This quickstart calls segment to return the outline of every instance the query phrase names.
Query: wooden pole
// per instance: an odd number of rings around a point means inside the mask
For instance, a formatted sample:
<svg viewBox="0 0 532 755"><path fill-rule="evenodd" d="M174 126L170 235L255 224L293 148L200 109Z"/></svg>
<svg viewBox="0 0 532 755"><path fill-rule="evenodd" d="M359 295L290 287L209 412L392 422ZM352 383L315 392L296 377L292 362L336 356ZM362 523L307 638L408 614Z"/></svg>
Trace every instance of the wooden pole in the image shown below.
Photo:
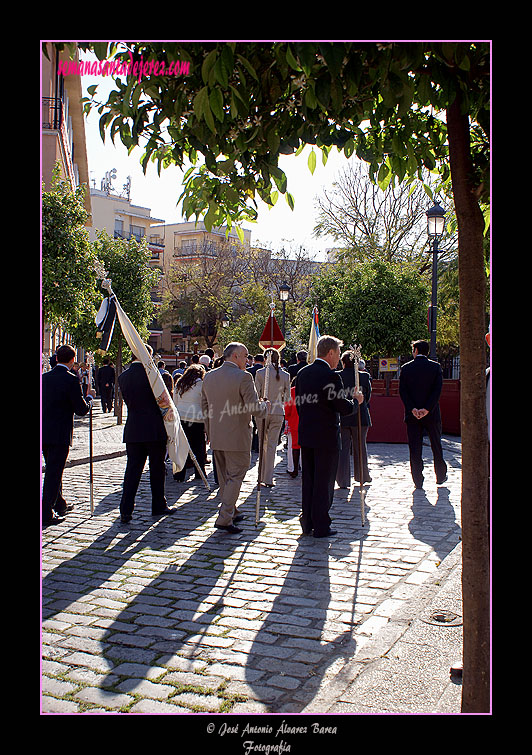
<svg viewBox="0 0 532 755"><path fill-rule="evenodd" d="M361 517L362 526L365 526L365 506L364 502L365 492L363 485L363 469L362 446L361 415L360 407L359 403L358 410L358 439L359 461L359 491L360 495ZM355 384L355 389L358 394L360 389L359 366L359 359L361 355L360 347L358 346L354 348L354 362Z"/></svg>
<svg viewBox="0 0 532 755"><path fill-rule="evenodd" d="M258 526L260 514L260 497L262 480L261 479L264 460L264 445L267 440L266 423L267 416L262 420L261 435L259 449L259 460L258 471L257 492L255 518L255 526ZM268 395L269 381L269 366L271 363L271 353L269 353L266 358L265 364L266 372L265 376L264 393L263 399L267 399Z"/></svg>

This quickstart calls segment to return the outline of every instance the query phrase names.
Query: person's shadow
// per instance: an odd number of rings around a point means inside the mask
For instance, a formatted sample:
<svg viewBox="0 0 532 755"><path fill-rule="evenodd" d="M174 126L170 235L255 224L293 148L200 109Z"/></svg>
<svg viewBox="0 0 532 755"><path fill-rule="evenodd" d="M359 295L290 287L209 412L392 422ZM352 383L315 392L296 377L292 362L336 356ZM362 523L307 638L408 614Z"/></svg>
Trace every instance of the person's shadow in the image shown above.
<svg viewBox="0 0 532 755"><path fill-rule="evenodd" d="M215 529L198 547L191 545L178 551L176 563L170 564L144 586L115 618L101 639L101 653L108 662L109 671L102 685L133 694L152 669L178 655L190 660L201 659L207 662L223 658L232 642L227 636L231 628L222 621L228 609L234 617L237 613L230 598L232 586L242 568L248 550L264 526L253 527L251 515L246 509L246 525L240 535L234 536ZM134 676L125 671L121 679L121 663L138 664ZM183 558L183 550L189 554ZM216 512L219 504L216 500Z"/></svg>
<svg viewBox="0 0 532 755"><path fill-rule="evenodd" d="M409 531L415 539L426 543L432 547L441 560L447 556L455 546L461 534L461 528L456 519L455 511L450 500L450 489L444 486L439 486L436 502L433 506L423 489L415 490L412 495L412 509L413 517L409 523Z"/></svg>
<svg viewBox="0 0 532 755"><path fill-rule="evenodd" d="M350 536L344 531L332 539L317 539L301 535L287 573L256 635L249 652L246 664L246 682L253 692L253 697L264 705L268 712L299 712L312 700L330 665L341 659L349 660L356 651L357 644L353 634L355 625L360 618L356 610L359 573L364 539L367 535L367 529L358 528L358 532ZM358 545L356 576L352 584L342 590L340 585L331 586L330 563L348 556L355 556L357 539ZM279 571L272 563L272 577L279 576Z"/></svg>
<svg viewBox="0 0 532 755"><path fill-rule="evenodd" d="M49 619L69 606L82 600L90 593L97 591L125 565L136 554L151 546L154 550L169 550L180 539L189 535L217 512L218 502L212 495L205 499L205 489L199 490L180 504L178 496L181 490L167 488L171 505L177 505L179 510L175 515L157 518L151 517L148 472L144 472L139 489L132 521L128 524L122 524L119 519L120 489L102 498L94 507L94 519L103 514L108 514L116 509L117 520L86 547L76 553L72 558L62 561L43 576L41 583L43 621ZM43 542L43 549L54 549L56 541L63 542L70 531L68 530ZM72 531L84 525L84 521L72 527Z"/></svg>

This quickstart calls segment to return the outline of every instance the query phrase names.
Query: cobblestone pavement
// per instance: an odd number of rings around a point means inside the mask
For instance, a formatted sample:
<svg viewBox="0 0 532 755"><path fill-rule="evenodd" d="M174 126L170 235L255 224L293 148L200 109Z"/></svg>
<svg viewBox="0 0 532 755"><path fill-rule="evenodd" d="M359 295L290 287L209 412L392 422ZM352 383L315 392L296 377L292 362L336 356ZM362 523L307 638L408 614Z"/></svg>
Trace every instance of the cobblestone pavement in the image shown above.
<svg viewBox="0 0 532 755"><path fill-rule="evenodd" d="M94 407L94 516L89 511L88 418L76 419L75 440L63 478L64 496L74 507L63 522L42 532L42 713L120 712L125 713L299 713L312 703L365 646L375 640L427 580L433 579L439 564L460 541L461 438L445 436L442 443L449 471L447 483L436 487L429 446L425 448L425 490L413 491L406 444L369 444L369 464L373 482L367 486L365 527L361 522L359 489L336 490L331 514L337 537L318 540L301 534L298 518L301 498L300 479L287 476L285 447L278 446L274 489L261 489L261 523L254 525L258 455L252 455L252 465L242 487L240 508L245 517L240 535L233 536L213 528L219 502L209 466L210 494L201 481L175 482L168 468L166 491L168 503L180 507L176 515L154 519L150 513L149 471L144 471L132 520L127 526L119 522L119 505L125 462L122 427Z"/></svg>

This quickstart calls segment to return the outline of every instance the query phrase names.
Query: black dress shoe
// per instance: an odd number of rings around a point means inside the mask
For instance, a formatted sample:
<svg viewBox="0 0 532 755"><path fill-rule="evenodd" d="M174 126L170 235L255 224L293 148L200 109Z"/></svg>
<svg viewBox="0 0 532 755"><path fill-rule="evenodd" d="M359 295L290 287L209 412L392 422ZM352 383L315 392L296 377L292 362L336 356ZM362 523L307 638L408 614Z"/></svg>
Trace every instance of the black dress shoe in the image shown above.
<svg viewBox="0 0 532 755"><path fill-rule="evenodd" d="M437 485L440 485L446 482L448 478L447 473L441 480L437 480Z"/></svg>
<svg viewBox="0 0 532 755"><path fill-rule="evenodd" d="M158 511L154 511L152 512L152 516L172 515L172 514L176 513L177 509L176 507L172 508L166 507L167 508Z"/></svg>
<svg viewBox="0 0 532 755"><path fill-rule="evenodd" d="M313 536L316 538L323 538L336 535L338 531L329 529L330 530L322 535L316 534L316 532L315 531Z"/></svg>
<svg viewBox="0 0 532 755"><path fill-rule="evenodd" d="M218 529L220 529L226 531L231 534L239 534L243 531L241 529L233 525L224 526L215 524L214 526Z"/></svg>
<svg viewBox="0 0 532 755"><path fill-rule="evenodd" d="M62 507L55 509L54 510L57 515L62 517L63 516L68 512L72 511L75 505L71 504L70 505L66 505Z"/></svg>
<svg viewBox="0 0 532 755"><path fill-rule="evenodd" d="M236 523L237 523L245 519L245 516L243 515L237 515L233 520L233 524Z"/></svg>
<svg viewBox="0 0 532 755"><path fill-rule="evenodd" d="M121 523L128 523L131 521L132 517L131 515L121 515L120 519Z"/></svg>
<svg viewBox="0 0 532 755"><path fill-rule="evenodd" d="M52 525L61 523L64 521L64 517L58 515L54 512L51 517L42 520L42 528L44 528Z"/></svg>

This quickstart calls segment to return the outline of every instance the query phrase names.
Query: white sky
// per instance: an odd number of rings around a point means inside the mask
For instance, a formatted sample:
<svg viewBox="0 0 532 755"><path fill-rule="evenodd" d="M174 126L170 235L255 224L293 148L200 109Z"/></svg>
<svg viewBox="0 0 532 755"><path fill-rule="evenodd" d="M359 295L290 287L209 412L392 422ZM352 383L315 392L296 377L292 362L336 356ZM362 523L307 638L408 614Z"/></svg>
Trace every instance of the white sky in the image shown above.
<svg viewBox="0 0 532 755"><path fill-rule="evenodd" d="M332 148L326 166L322 164L321 151L316 148L316 169L312 175L306 163L311 147L307 147L299 156L281 156L279 164L286 174L288 181L287 189L295 198L295 207L293 211L289 208L284 195L280 195L275 207L271 209L258 199L258 222L242 224L244 228L251 230L252 244L274 249L284 248L288 251L302 246L316 259L325 260L325 249L336 246L334 239L326 237L313 238L312 231L316 222L315 199L322 194L322 188L329 188L349 162L344 155ZM181 222L182 218L177 200L181 193L182 172L175 167L163 169L158 177L156 164L149 162L145 176L139 161L143 151L137 147L129 157L117 134L114 147L108 135L103 145L98 128L99 114L93 110L86 120L86 144L91 188L100 189L102 179L107 171L116 168L117 176L113 183L114 189L121 193L128 176L131 176L131 202L151 209L151 216L169 223ZM88 86L98 84L97 99L102 98L111 85L108 78L94 76L82 76L82 85L84 97ZM82 53L81 59L89 59L87 53Z"/></svg>

